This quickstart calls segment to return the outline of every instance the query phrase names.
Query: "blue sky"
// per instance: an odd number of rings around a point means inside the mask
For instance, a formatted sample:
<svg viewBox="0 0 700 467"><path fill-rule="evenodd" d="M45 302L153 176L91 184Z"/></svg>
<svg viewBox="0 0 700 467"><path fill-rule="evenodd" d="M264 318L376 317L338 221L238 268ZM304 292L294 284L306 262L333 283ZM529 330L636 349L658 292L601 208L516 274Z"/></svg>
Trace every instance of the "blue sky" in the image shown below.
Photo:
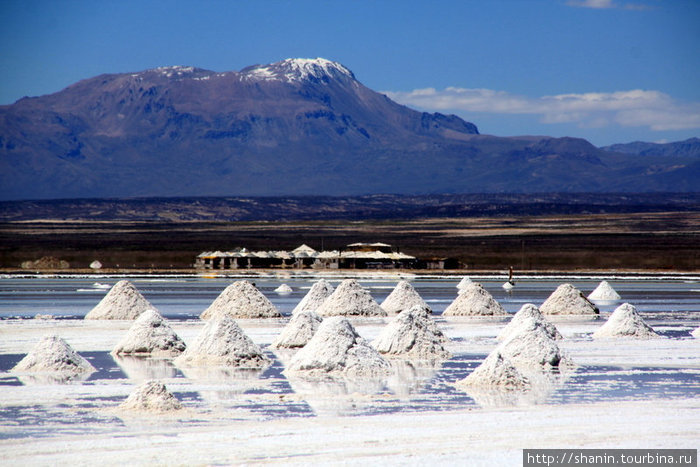
<svg viewBox="0 0 700 467"><path fill-rule="evenodd" d="M291 57L322 57L342 62L366 85L416 109L454 113L478 125L480 132L502 136L533 134L583 137L597 145L634 141L674 141L700 135L700 2L696 0L627 0L361 1L262 1L140 1L0 0L0 104L9 104L26 95L33 96L55 92L76 81L103 73L130 72L168 65L191 65L218 71L237 70L256 63L269 63Z"/></svg>

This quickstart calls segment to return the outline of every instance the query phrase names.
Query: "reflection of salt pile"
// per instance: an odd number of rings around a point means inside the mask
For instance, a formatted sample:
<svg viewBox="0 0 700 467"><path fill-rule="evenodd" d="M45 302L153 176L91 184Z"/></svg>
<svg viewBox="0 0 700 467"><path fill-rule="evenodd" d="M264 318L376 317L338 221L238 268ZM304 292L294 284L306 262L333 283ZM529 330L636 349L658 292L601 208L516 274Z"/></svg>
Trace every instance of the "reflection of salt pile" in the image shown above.
<svg viewBox="0 0 700 467"><path fill-rule="evenodd" d="M472 281L468 276L464 276L466 277L463 277L456 287L460 292L470 284L472 283Z"/></svg>
<svg viewBox="0 0 700 467"><path fill-rule="evenodd" d="M277 338L271 344L271 348L295 348L305 346L314 335L323 319L312 311L303 311L293 315L288 324L283 329Z"/></svg>
<svg viewBox="0 0 700 467"><path fill-rule="evenodd" d="M342 376L372 377L383 376L389 373L390 365L367 341L358 335L354 328L346 318L340 316L328 318L324 320L311 340L290 361L285 373L315 376L335 375Z"/></svg>
<svg viewBox="0 0 700 467"><path fill-rule="evenodd" d="M625 303L616 308L605 324L591 336L595 338L618 337L647 338L658 337L658 334L648 325L644 321L634 306L628 303Z"/></svg>
<svg viewBox="0 0 700 467"><path fill-rule="evenodd" d="M122 370L126 374L129 379L145 381L155 379L161 379L174 378L177 374L177 370L172 364L171 359L160 358L138 357L127 355L114 355L113 358L115 362Z"/></svg>
<svg viewBox="0 0 700 467"><path fill-rule="evenodd" d="M158 413L164 413L179 410L183 408L178 399L171 393L167 389L164 384L157 381L149 381L136 388L123 403L118 406L122 410Z"/></svg>
<svg viewBox="0 0 700 467"><path fill-rule="evenodd" d="M272 362L267 357L263 355L262 350L249 338L232 318L225 316L220 319L213 319L208 322L197 337L175 361L177 365L188 366L217 365L241 368L259 368L267 366Z"/></svg>
<svg viewBox="0 0 700 467"><path fill-rule="evenodd" d="M362 287L355 279L347 279L342 281L331 295L317 308L316 313L323 317L328 316L386 316L387 314L376 302L367 290Z"/></svg>
<svg viewBox="0 0 700 467"><path fill-rule="evenodd" d="M235 282L227 287L199 317L203 319L208 319L225 315L235 318L273 318L282 316L279 312L269 300L250 282L246 280L241 280Z"/></svg>
<svg viewBox="0 0 700 467"><path fill-rule="evenodd" d="M446 339L433 320L422 306L418 304L402 312L391 321L382 331L372 344L381 354L392 357L425 360L446 359L450 357L450 353L444 348L443 343Z"/></svg>
<svg viewBox="0 0 700 467"><path fill-rule="evenodd" d="M286 284L282 284L273 291L281 295L291 294L293 291L291 287Z"/></svg>
<svg viewBox="0 0 700 467"><path fill-rule="evenodd" d="M333 293L334 289L330 283L323 279L321 279L313 285L309 291L294 309L292 312L293 315L303 311L311 311L316 312L317 308Z"/></svg>
<svg viewBox="0 0 700 467"><path fill-rule="evenodd" d="M570 284L561 284L547 299L540 307L541 314L566 315L599 314L598 308L594 305L576 288Z"/></svg>
<svg viewBox="0 0 700 467"><path fill-rule="evenodd" d="M610 301L619 300L621 297L612 287L607 281L603 281L586 297L590 300L606 301Z"/></svg>
<svg viewBox="0 0 700 467"><path fill-rule="evenodd" d="M461 291L455 300L447 307L443 313L444 316L476 316L503 315L507 314L501 305L493 298L491 294L482 287L481 284L472 282L466 286Z"/></svg>
<svg viewBox="0 0 700 467"><path fill-rule="evenodd" d="M403 280L398 282L393 290L385 299L380 306L388 313L399 313L412 307L418 305L428 310L428 313L432 313L431 309L414 288L411 284Z"/></svg>
<svg viewBox="0 0 700 467"><path fill-rule="evenodd" d="M509 390L524 389L530 386L530 381L509 361L502 356L500 352L494 351L476 368L465 378L455 383L456 387L474 387L501 388Z"/></svg>
<svg viewBox="0 0 700 467"><path fill-rule="evenodd" d="M129 281L123 280L116 283L107 294L85 317L85 319L97 319L132 320L137 318L144 311L154 308Z"/></svg>
<svg viewBox="0 0 700 467"><path fill-rule="evenodd" d="M544 317L536 306L532 304L524 304L521 308L513 317L509 323L501 332L496 339L502 341L506 340L513 335L522 332L524 328L527 328L527 322L530 320L541 322L541 324L549 336L553 339L562 339L562 336L554 325L545 318Z"/></svg>
<svg viewBox="0 0 700 467"><path fill-rule="evenodd" d="M185 350L185 343L177 335L164 318L156 310L147 310L138 317L122 340L115 347L112 352L115 355L125 354L138 355L169 356L174 356L178 355Z"/></svg>
<svg viewBox="0 0 700 467"><path fill-rule="evenodd" d="M29 353L12 368L12 371L18 372L39 373L56 373L60 377L65 376L67 379L76 375L93 373L97 370L85 359L76 352L61 338L55 335L47 335L41 339Z"/></svg>

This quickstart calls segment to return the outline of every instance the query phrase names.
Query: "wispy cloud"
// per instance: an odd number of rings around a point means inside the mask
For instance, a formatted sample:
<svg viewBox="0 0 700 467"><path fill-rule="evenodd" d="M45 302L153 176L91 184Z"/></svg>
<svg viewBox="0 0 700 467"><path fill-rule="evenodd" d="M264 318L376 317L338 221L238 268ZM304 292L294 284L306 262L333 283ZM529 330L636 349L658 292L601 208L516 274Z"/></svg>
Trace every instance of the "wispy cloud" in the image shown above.
<svg viewBox="0 0 700 467"><path fill-rule="evenodd" d="M609 0L567 0L566 5L574 7L597 9L616 9L639 10L644 10L652 8L647 4L637 2Z"/></svg>
<svg viewBox="0 0 700 467"><path fill-rule="evenodd" d="M388 96L399 103L433 111L469 113L481 112L495 114L529 114L538 116L541 123L572 123L584 128L596 128L614 125L626 127L646 127L655 131L700 129L700 102L685 102L679 101L662 92L645 90L634 90L605 93L562 94L550 96L532 97L487 89L469 89L454 87L449 87L443 90L437 90L433 88L417 89L410 92L385 92Z"/></svg>

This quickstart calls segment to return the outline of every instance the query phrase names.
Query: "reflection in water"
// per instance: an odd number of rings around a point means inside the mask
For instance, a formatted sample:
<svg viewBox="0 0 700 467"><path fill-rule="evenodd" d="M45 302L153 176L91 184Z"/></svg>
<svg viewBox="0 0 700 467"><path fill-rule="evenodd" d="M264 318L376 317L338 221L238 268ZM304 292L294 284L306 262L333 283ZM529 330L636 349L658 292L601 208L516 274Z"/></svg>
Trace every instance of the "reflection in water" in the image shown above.
<svg viewBox="0 0 700 467"><path fill-rule="evenodd" d="M318 416L355 415L359 412L370 411L376 403L376 396L384 391L384 381L380 379L348 380L344 378L327 377L320 379L310 379L294 376L287 376L288 381L294 392L303 398Z"/></svg>
<svg viewBox="0 0 700 467"><path fill-rule="evenodd" d="M42 372L30 373L13 373L23 385L44 385L61 384L78 383L86 380L95 372L88 372L76 374L56 372Z"/></svg>
<svg viewBox="0 0 700 467"><path fill-rule="evenodd" d="M117 364L130 379L141 381L157 379L165 379L177 377L177 370L169 359L130 356L124 355L113 355L114 360Z"/></svg>
<svg viewBox="0 0 700 467"><path fill-rule="evenodd" d="M422 361L406 361L394 360L389 363L391 363L393 372L387 379L387 387L400 398L407 398L414 394L420 394L427 383L432 379L442 366L442 362Z"/></svg>

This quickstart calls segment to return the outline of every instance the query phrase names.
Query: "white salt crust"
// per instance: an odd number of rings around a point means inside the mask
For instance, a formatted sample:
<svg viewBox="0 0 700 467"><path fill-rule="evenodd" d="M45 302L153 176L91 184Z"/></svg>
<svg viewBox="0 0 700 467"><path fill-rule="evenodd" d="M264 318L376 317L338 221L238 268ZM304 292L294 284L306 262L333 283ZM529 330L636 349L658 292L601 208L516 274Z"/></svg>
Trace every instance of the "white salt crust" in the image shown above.
<svg viewBox="0 0 700 467"><path fill-rule="evenodd" d="M543 323L529 318L521 326L518 333L513 334L501 343L494 351L499 353L522 371L528 368L533 368L548 371L555 368L564 369L572 364L559 348L554 339L551 338Z"/></svg>
<svg viewBox="0 0 700 467"><path fill-rule="evenodd" d="M155 307L148 302L132 283L126 280L123 280L116 283L105 296L85 317L85 319L93 319L132 320L137 318L140 314L149 309L155 309Z"/></svg>
<svg viewBox="0 0 700 467"><path fill-rule="evenodd" d="M621 337L645 339L650 338L659 337L657 333L648 325L644 321L634 306L628 303L625 303L616 308L603 326L593 333L592 338L610 338Z"/></svg>
<svg viewBox="0 0 700 467"><path fill-rule="evenodd" d="M696 338L700 338L700 327L697 328L691 332L691 335Z"/></svg>
<svg viewBox="0 0 700 467"><path fill-rule="evenodd" d="M381 304L381 307L388 313L400 313L411 308L417 304L432 313L432 310L422 298L412 285L406 281L403 280L398 282L394 289L392 291Z"/></svg>
<svg viewBox="0 0 700 467"><path fill-rule="evenodd" d="M302 311L293 315L288 323L282 330L272 343L270 348L297 348L305 346L311 339L317 330L322 321L321 317L313 311Z"/></svg>
<svg viewBox="0 0 700 467"><path fill-rule="evenodd" d="M13 367L11 371L15 372L38 373L54 373L58 376L68 378L75 375L94 373L96 369L84 358L72 349L70 345L57 335L46 335L38 342L28 354Z"/></svg>
<svg viewBox="0 0 700 467"><path fill-rule="evenodd" d="M599 285L586 297L590 300L609 301L620 300L621 297L607 281L601 281Z"/></svg>
<svg viewBox="0 0 700 467"><path fill-rule="evenodd" d="M183 408L179 400L171 393L167 389L163 383L156 381L148 381L139 386L130 394L126 400L119 405L119 409L125 411L131 411L151 413L166 413L180 410Z"/></svg>
<svg viewBox="0 0 700 467"><path fill-rule="evenodd" d="M246 280L239 280L230 285L214 300L210 306L201 313L200 318L203 319L220 318L225 315L235 318L272 318L281 317L280 313L270 301L250 282Z"/></svg>
<svg viewBox="0 0 700 467"><path fill-rule="evenodd" d="M390 364L364 339L358 335L354 328L346 318L341 316L324 319L313 337L306 346L299 350L290 361L284 374L315 377L330 376L341 376L367 378L383 377L389 374L391 370Z"/></svg>
<svg viewBox="0 0 700 467"><path fill-rule="evenodd" d="M462 289L455 300L445 309L442 316L498 316L507 315L507 313L501 305L495 300L491 294L487 291L478 283L472 282Z"/></svg>
<svg viewBox="0 0 700 467"><path fill-rule="evenodd" d="M598 308L594 305L576 288L570 284L560 284L557 288L545 301L539 308L542 314L547 315L575 315L598 314Z"/></svg>
<svg viewBox="0 0 700 467"><path fill-rule="evenodd" d="M525 376L507 359L498 351L494 351L476 368L465 378L456 382L455 386L459 388L468 388L472 387L489 388L495 388L507 390L518 390L530 388L530 380Z"/></svg>
<svg viewBox="0 0 700 467"><path fill-rule="evenodd" d="M520 309L498 335L496 340L501 341L507 340L509 337L522 331L528 327L527 320L534 320L540 322L547 333L552 339L558 340L563 338L555 326L545 318L534 304L525 304Z"/></svg>
<svg viewBox="0 0 700 467"><path fill-rule="evenodd" d="M445 349L443 344L446 340L444 335L422 305L419 304L402 312L387 324L376 339L372 342L372 346L385 356L395 358L426 360L450 359L450 352Z"/></svg>
<svg viewBox="0 0 700 467"><path fill-rule="evenodd" d="M355 279L344 279L338 286L332 294L317 308L316 313L323 317L332 316L387 316L386 311L379 306L367 290L362 287Z"/></svg>
<svg viewBox="0 0 700 467"><path fill-rule="evenodd" d="M324 279L321 279L314 284L309 291L294 309L292 312L293 315L303 311L310 311L315 312L322 303L333 293L334 289L330 283Z"/></svg>
<svg viewBox="0 0 700 467"><path fill-rule="evenodd" d="M292 294L293 290L289 285L285 284L282 284L273 291L281 295Z"/></svg>
<svg viewBox="0 0 700 467"><path fill-rule="evenodd" d="M170 357L179 355L185 350L186 346L184 342L175 332L165 319L156 310L147 310L138 317L122 339L115 347L112 352L115 355L145 355Z"/></svg>

